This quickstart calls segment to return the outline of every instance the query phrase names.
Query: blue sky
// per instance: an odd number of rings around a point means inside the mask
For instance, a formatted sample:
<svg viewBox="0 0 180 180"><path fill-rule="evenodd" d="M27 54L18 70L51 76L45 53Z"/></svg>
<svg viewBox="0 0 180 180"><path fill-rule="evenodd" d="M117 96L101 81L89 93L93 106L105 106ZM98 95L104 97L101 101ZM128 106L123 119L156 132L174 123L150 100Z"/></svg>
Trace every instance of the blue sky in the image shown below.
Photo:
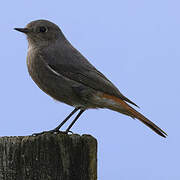
<svg viewBox="0 0 180 180"><path fill-rule="evenodd" d="M140 112L146 116L168 133L168 137L164 139L157 135L138 121L109 110L87 110L73 127L71 131L81 134L90 134L97 138L98 142L98 179L105 180L114 179L120 179L127 180L131 179L138 180L144 179L149 180L161 179L166 180L180 178L179 165L180 167L180 154L179 131L180 127L179 114L180 103L179 99L180 85L179 81L180 73L180 13L179 9L180 5L180 1L176 0L153 0L149 1L143 0L110 1L98 0L85 1L79 0L75 1L59 0L49 1L8 1L1 1L0 14L1 18L1 31L0 35L1 43L1 69L0 74L1 90L0 97L1 117L0 136L10 136L27 135L56 127L73 108L67 105L56 102L51 98L42 92L33 82L28 74L26 66L27 40L24 35L13 30L14 27L24 27L28 22L38 19L47 19L59 25L69 41L94 65L114 83L119 88L122 93L141 107Z"/></svg>

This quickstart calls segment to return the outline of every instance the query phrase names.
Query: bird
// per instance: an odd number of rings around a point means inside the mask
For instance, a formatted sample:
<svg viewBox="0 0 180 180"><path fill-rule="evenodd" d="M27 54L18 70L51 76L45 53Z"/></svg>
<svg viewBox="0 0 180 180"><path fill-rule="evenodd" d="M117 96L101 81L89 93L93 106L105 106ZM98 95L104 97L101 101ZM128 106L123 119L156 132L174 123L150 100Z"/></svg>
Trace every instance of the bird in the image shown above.
<svg viewBox="0 0 180 180"><path fill-rule="evenodd" d="M27 37L28 44L27 61L28 72L33 80L41 90L56 100L74 107L73 111L55 128L51 130L38 133L34 133L35 136L46 132L60 132L60 128L70 119L72 115L79 111L77 115L68 127L65 132L68 133L73 125L82 114L84 112L89 109L106 108L123 114L135 119L139 120L159 135L165 138L168 135L164 131L134 108L131 106L139 107L132 101L123 95L113 83L104 75L98 70L75 48L71 44L66 38L61 29L54 23L47 20L39 19L41 20L36 20L29 23L23 28L13 28L16 30L25 34Z"/></svg>

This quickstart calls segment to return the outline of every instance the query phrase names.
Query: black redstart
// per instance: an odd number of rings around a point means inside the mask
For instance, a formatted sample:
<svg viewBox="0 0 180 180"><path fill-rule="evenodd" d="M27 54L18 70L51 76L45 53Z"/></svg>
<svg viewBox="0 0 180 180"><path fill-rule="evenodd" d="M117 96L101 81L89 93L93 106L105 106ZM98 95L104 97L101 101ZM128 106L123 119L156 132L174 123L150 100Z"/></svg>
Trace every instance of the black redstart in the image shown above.
<svg viewBox="0 0 180 180"><path fill-rule="evenodd" d="M138 119L153 130L162 137L167 137L166 133L152 122L129 105L129 103L138 107L137 105L120 93L120 91L100 72L77 50L73 47L56 24L46 20L37 20L31 22L24 28L15 28L15 30L25 33L27 35L28 45L27 64L29 73L39 88L52 97L57 100L72 106L75 108L61 124L49 132L58 132L61 127L76 111L80 110L76 117L69 126L65 132L69 132L71 127L85 110L92 108L107 108L116 111L134 118Z"/></svg>

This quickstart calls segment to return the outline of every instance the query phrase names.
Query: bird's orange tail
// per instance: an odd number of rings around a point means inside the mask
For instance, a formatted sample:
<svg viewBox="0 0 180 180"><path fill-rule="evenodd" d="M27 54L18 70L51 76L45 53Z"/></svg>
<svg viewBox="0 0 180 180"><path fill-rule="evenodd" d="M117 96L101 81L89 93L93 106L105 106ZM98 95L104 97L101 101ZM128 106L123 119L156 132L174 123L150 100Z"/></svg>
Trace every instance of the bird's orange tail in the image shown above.
<svg viewBox="0 0 180 180"><path fill-rule="evenodd" d="M130 116L133 118L135 118L141 121L142 122L158 134L163 137L165 137L168 135L165 132L152 122L140 113L134 109L129 105L125 102L119 98L116 97L105 93L103 93L102 97L112 101L116 104L111 103L111 104L108 108Z"/></svg>

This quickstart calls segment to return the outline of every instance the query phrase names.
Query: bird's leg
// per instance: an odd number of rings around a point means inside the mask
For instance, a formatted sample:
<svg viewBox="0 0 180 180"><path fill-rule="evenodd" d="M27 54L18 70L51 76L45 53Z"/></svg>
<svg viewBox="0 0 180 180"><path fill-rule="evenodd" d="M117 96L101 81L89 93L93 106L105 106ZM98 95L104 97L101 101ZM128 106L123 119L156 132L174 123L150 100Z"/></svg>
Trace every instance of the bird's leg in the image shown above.
<svg viewBox="0 0 180 180"><path fill-rule="evenodd" d="M68 127L65 132L67 133L70 132L72 133L72 131L70 131L70 129L78 119L85 110L80 110L80 111L72 122Z"/></svg>
<svg viewBox="0 0 180 180"><path fill-rule="evenodd" d="M75 108L62 122L54 129L51 131L58 132L61 127L68 121L71 116L79 110L79 108Z"/></svg>
<svg viewBox="0 0 180 180"><path fill-rule="evenodd" d="M59 132L59 130L69 119L73 114L77 112L80 108L75 108L61 123L55 128L49 131L44 131L39 133L35 133L31 135L36 135L34 136L46 133L50 133ZM78 115L79 115L81 111L80 111ZM74 124L73 122L72 126ZM70 129L72 127L71 125Z"/></svg>

